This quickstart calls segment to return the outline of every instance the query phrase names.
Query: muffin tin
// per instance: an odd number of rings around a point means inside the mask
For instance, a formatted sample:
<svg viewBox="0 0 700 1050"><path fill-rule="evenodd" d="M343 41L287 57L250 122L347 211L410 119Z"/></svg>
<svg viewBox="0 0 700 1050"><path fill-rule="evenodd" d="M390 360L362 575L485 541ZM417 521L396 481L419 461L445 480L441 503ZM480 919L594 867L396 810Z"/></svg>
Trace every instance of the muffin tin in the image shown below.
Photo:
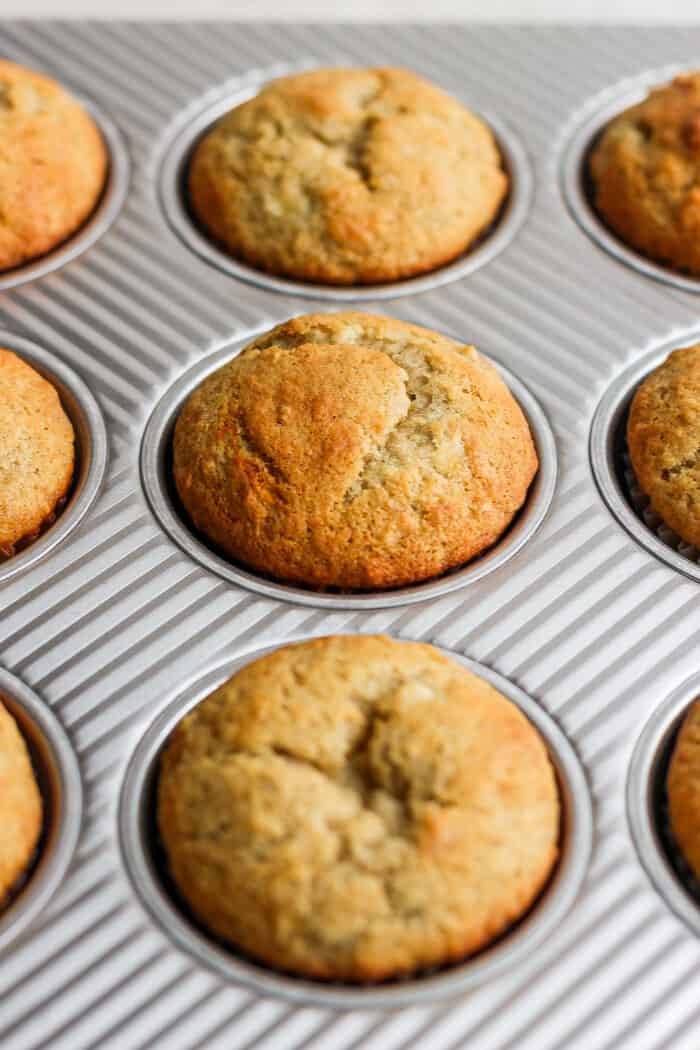
<svg viewBox="0 0 700 1050"><path fill-rule="evenodd" d="M70 412L68 365L100 405L88 441L91 462L102 462L106 477L80 527L62 533L71 505L44 536L0 571L0 642L0 693L36 698L24 731L58 720L81 762L61 783L78 850L67 873L68 848L41 897L42 859L16 901L33 903L21 928L14 907L0 921L15 941L0 948L0 1044L4 1050L152 1050L412 1048L502 1050L697 1050L697 981L700 976L697 912L667 847L656 787L668 741L682 710L698 691L700 593L694 563L656 538L627 502L615 442L633 386L671 349L696 340L700 321L694 282L650 280L653 267L621 265L622 252L603 253L572 217L564 195L602 121L648 86L697 61L688 31L450 27L304 26L30 24L3 22L3 53L93 95L129 143L135 173L118 220L80 260L0 295L2 339L57 382ZM158 750L173 720L242 660L293 639L343 631L379 632L436 643L478 669L523 706L547 737L568 795L564 866L529 918L493 948L447 971L377 988L327 986L288 978L225 953L191 927L169 895L147 811ZM339 308L354 293L371 309L454 334L493 355L529 414L543 463L535 532L529 506L514 527L526 531L517 557L485 559L447 579L386 595L315 595L223 571L175 515L163 471L173 412L195 380L259 332L299 312ZM447 271L380 289L318 289L212 266L173 227L182 218L181 165L194 139L227 101L289 67L341 64L406 64L463 98L492 123L514 175L519 230L507 215L482 246L489 256L444 284ZM455 266L476 262L481 246ZM591 817L594 849L587 864Z"/></svg>

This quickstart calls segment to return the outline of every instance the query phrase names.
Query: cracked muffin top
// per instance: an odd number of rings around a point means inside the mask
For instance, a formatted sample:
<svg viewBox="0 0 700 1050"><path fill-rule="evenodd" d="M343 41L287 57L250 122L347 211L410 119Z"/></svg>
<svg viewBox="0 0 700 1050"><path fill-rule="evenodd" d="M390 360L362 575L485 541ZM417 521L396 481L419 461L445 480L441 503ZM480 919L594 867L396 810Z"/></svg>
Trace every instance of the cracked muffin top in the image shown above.
<svg viewBox="0 0 700 1050"><path fill-rule="evenodd" d="M170 871L193 912L212 933L274 967L319 978L378 980L457 960L486 946L528 910L546 883L557 857L560 811L556 779L542 738L520 710L491 686L431 646L349 634L286 646L247 665L194 709L178 724L163 753L158 789L158 819Z"/></svg>
<svg viewBox="0 0 700 1050"><path fill-rule="evenodd" d="M229 253L262 270L302 280L341 285L393 281L436 268L462 253L493 221L504 198L508 182L495 141L487 126L455 99L422 78L402 69L320 69L272 81L255 97L230 111L206 134L195 149L188 176L192 209L207 230Z"/></svg>
<svg viewBox="0 0 700 1050"><path fill-rule="evenodd" d="M526 417L495 369L474 350L427 329L384 317L349 312L299 316L255 340L237 356L203 381L187 401L176 423L173 447L174 478L179 496L194 525L229 556L273 577L312 586L357 589L397 586L429 578L467 561L495 543L524 502L538 463Z"/></svg>
<svg viewBox="0 0 700 1050"><path fill-rule="evenodd" d="M10 269L49 251L75 232L95 207L104 185L107 165L106 151L99 131L86 111L53 80L7 61L0 60L0 263L0 270Z"/></svg>
<svg viewBox="0 0 700 1050"><path fill-rule="evenodd" d="M29 866L40 835L42 823L42 801L32 768L26 744L14 720L0 699L0 910L6 901L8 894Z"/></svg>
<svg viewBox="0 0 700 1050"><path fill-rule="evenodd" d="M74 432L54 387L31 367L9 350L0 348L0 561L14 554L17 549L36 537L54 518L57 508L66 495L71 484L74 468Z"/></svg>
<svg viewBox="0 0 700 1050"><path fill-rule="evenodd" d="M671 826L674 838L684 857L698 879L700 879L700 701L696 700L690 707L684 718L672 755L667 777L667 793Z"/></svg>
<svg viewBox="0 0 700 1050"><path fill-rule="evenodd" d="M654 511L686 542L700 548L700 343L673 352L639 387L633 399L627 426L627 438L631 462L640 487L649 498Z"/></svg>
<svg viewBox="0 0 700 1050"><path fill-rule="evenodd" d="M677 77L669 84L656 89L643 101L620 114L606 128L591 155L590 170L594 185L596 206L613 230L630 245L649 257L680 270L700 275L700 77L699 73Z"/></svg>

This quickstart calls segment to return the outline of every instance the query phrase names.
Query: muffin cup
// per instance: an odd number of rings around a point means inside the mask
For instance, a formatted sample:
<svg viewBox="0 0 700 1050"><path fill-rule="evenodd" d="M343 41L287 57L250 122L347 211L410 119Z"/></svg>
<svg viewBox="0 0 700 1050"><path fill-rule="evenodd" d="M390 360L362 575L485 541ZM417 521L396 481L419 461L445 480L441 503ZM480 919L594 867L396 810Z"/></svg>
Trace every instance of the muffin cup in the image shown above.
<svg viewBox="0 0 700 1050"><path fill-rule="evenodd" d="M650 90L671 80L676 76L693 68L670 65L629 78L599 93L576 113L572 121L573 129L565 147L561 169L561 188L564 199L575 221L591 239L612 256L640 273L688 292L700 293L700 278L686 275L660 263L655 262L624 242L607 224L595 207L593 183L588 168L590 155L605 128L611 120L625 110L646 98Z"/></svg>
<svg viewBox="0 0 700 1050"><path fill-rule="evenodd" d="M529 489L526 502L506 531L493 547L467 564L428 581L398 588L372 591L320 592L301 586L279 582L239 565L214 549L203 536L195 532L179 500L172 477L172 434L177 417L187 398L203 379L233 357L250 342L250 338L227 344L201 360L172 385L157 404L146 426L141 449L141 472L144 489L152 510L164 530L195 561L230 582L272 598L323 608L338 609L371 609L391 607L436 598L476 581L503 565L531 538L545 517L554 493L557 473L556 444L546 416L526 387L505 368L490 358L521 407L528 421L539 460L539 470Z"/></svg>
<svg viewBox="0 0 700 1050"><path fill-rule="evenodd" d="M636 360L613 381L599 403L593 418L590 435L589 448L592 471L599 490L606 504L623 528L643 547L661 561L692 579L700 581L700 552L686 543L675 533L650 509L649 500L638 486L629 459L626 436L627 421L631 402L638 386L675 349L700 339L700 332L691 332L688 336L656 349Z"/></svg>
<svg viewBox="0 0 700 1050"><path fill-rule="evenodd" d="M67 537L84 517L97 496L105 474L107 459L107 434L101 411L95 399L81 378L67 365L43 348L28 339L8 331L0 331L0 346L15 352L53 385L59 394L62 405L74 428L76 459L73 480L63 507L57 510L55 520L40 532L39 536L5 561L0 561L0 584L33 566Z"/></svg>
<svg viewBox="0 0 700 1050"><path fill-rule="evenodd" d="M115 220L121 209L128 191L130 166L129 155L124 138L114 122L92 102L78 95L78 99L95 123L101 135L107 150L108 166L105 184L99 199L93 210L82 225L70 236L50 251L9 270L0 272L0 292L19 286L55 271L82 254L106 232Z"/></svg>
<svg viewBox="0 0 700 1050"><path fill-rule="evenodd" d="M425 274L395 282L350 287L298 281L269 274L229 255L204 231L192 214L187 199L186 178L191 156L198 142L214 123L229 110L257 94L268 80L314 68L316 63L309 61L300 64L279 65L263 70L256 70L218 86L188 106L175 120L165 134L158 156L158 194L166 221L179 238L198 256L230 276L277 292L316 299L349 302L364 300L378 301L423 292L467 276L495 257L512 240L528 213L533 195L533 178L525 150L511 130L492 114L480 114L494 134L510 184L510 190L495 220L473 245L452 262Z"/></svg>
<svg viewBox="0 0 700 1050"><path fill-rule="evenodd" d="M56 893L66 874L79 839L83 810L83 790L78 762L66 733L52 712L28 686L4 669L0 667L0 699L17 723L27 744L42 797L44 809L42 832L35 859L25 875L11 893L9 904L0 911L0 954L24 931Z"/></svg>
<svg viewBox="0 0 700 1050"><path fill-rule="evenodd" d="M631 834L641 862L651 881L668 906L696 935L700 936L700 883L689 867L673 837L668 812L666 777L674 745L680 726L689 706L700 694L700 673L696 673L675 690L654 712L646 724L635 747L629 769L626 791L627 811Z"/></svg>
<svg viewBox="0 0 700 1050"><path fill-rule="evenodd" d="M557 776L562 806L560 857L546 888L527 914L493 944L467 960L414 977L378 983L352 984L304 979L269 968L220 943L189 915L168 875L156 825L155 800L160 755L169 735L184 715L244 665L280 647L273 645L231 656L195 678L162 705L160 713L141 736L126 769L119 801L118 824L123 863L134 889L149 916L178 947L227 980L248 986L259 993L297 1002L343 1009L400 1007L464 993L530 957L535 947L553 933L576 898L586 873L592 845L592 806L585 775L575 752L560 728L538 703L500 674L459 654L442 650L459 663L488 681L522 710L544 739ZM308 639L309 635L286 638L284 645Z"/></svg>

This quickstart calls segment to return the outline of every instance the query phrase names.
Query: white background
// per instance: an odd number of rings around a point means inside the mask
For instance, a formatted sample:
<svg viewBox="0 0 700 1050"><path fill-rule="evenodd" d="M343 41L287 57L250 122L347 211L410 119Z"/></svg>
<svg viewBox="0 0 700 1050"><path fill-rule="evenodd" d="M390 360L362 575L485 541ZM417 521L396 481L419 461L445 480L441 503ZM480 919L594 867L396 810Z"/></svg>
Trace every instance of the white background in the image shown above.
<svg viewBox="0 0 700 1050"><path fill-rule="evenodd" d="M543 22L618 22L647 23L700 22L700 0L383 0L239 0L0 0L0 27L4 17L162 18L197 18L317 20L454 20Z"/></svg>

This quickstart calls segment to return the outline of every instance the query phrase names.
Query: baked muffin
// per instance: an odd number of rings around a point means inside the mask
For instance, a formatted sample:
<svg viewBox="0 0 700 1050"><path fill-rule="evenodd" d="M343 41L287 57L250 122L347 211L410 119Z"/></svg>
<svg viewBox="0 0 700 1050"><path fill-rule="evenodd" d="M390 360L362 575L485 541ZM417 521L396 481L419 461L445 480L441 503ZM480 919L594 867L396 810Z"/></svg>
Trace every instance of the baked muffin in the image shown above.
<svg viewBox="0 0 700 1050"><path fill-rule="evenodd" d="M9 269L49 251L77 230L95 207L105 182L107 155L101 135L88 113L53 80L8 61L0 61L0 140L2 144L0 163L0 270Z"/></svg>
<svg viewBox="0 0 700 1050"><path fill-rule="evenodd" d="M306 281L343 285L393 281L436 268L462 253L495 219L509 184L493 137L487 126L455 99L413 73L400 69L336 69L317 70L272 81L255 97L230 111L205 135L195 149L189 171L189 191L193 213L226 251L262 270Z"/></svg>
<svg viewBox="0 0 700 1050"><path fill-rule="evenodd" d="M52 521L71 484L74 468L74 435L73 428L62 407L57 392L51 384L11 351L0 348L0 561L10 556L40 533Z"/></svg>
<svg viewBox="0 0 700 1050"><path fill-rule="evenodd" d="M669 84L656 89L643 101L620 114L609 124L591 155L590 170L594 185L596 207L613 230L628 244L650 258L682 271L700 275L700 73L678 77Z"/></svg>
<svg viewBox="0 0 700 1050"><path fill-rule="evenodd" d="M560 812L556 779L542 739L518 708L485 682L429 645L399 642L380 636L340 636L288 646L247 665L182 719L165 747L158 786L158 820L171 874L195 916L215 935L274 967L314 977L353 981L378 980L457 960L488 945L529 909L548 880L557 856Z"/></svg>
<svg viewBox="0 0 700 1050"><path fill-rule="evenodd" d="M429 330L384 317L348 312L300 316L270 331L201 383L180 412L174 435L174 478L181 501L195 526L231 557L270 576L319 588L367 589L403 585L435 576L476 556L497 541L525 500L538 463L527 421L497 371L474 350Z"/></svg>
<svg viewBox="0 0 700 1050"><path fill-rule="evenodd" d="M27 869L37 846L42 827L42 803L25 742L13 718L0 701L0 910L7 899L8 893Z"/></svg>
<svg viewBox="0 0 700 1050"><path fill-rule="evenodd" d="M700 343L674 352L642 382L633 399L627 425L627 438L631 462L640 487L649 498L653 509L687 543L700 547Z"/></svg>
<svg viewBox="0 0 700 1050"><path fill-rule="evenodd" d="M667 794L672 831L676 842L695 875L700 879L700 701L696 700L689 709L683 721L673 752L667 776Z"/></svg>

